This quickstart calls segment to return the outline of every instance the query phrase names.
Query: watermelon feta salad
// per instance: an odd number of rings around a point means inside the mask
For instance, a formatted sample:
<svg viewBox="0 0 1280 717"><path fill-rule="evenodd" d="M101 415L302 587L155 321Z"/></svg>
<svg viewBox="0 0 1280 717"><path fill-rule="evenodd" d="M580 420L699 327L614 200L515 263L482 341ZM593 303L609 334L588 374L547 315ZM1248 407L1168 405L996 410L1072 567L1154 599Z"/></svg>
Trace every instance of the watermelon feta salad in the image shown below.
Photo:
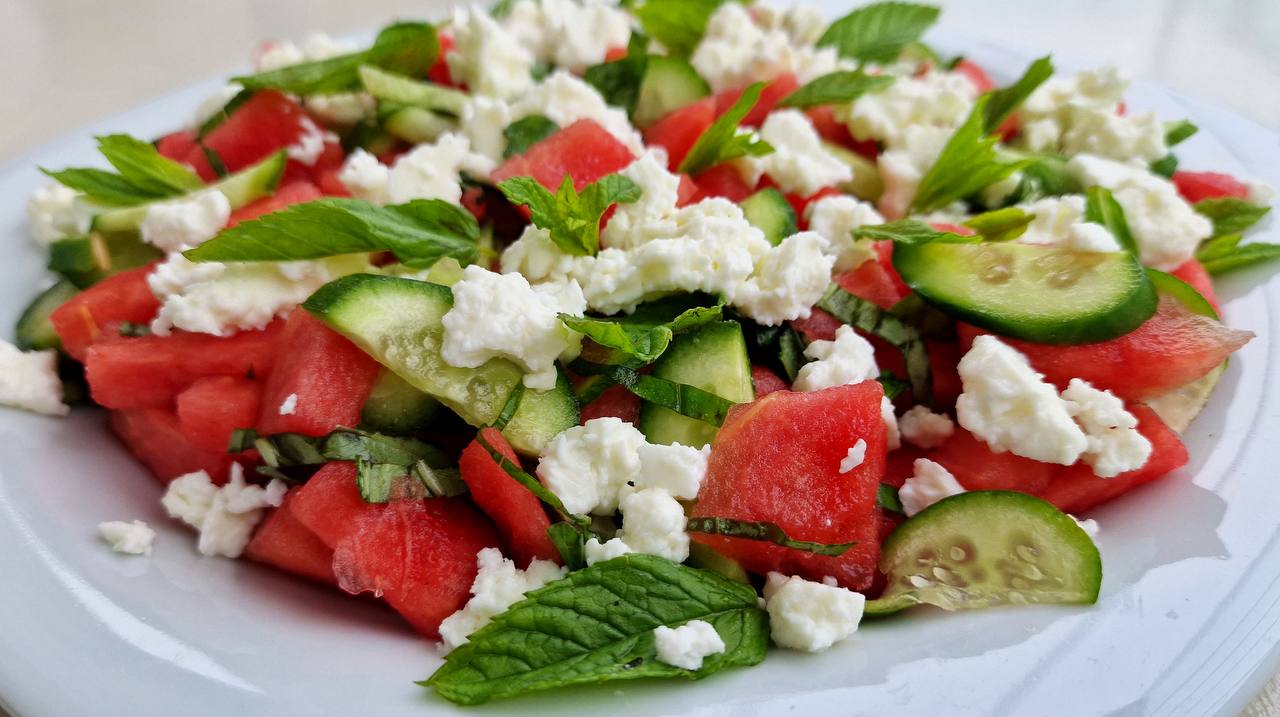
<svg viewBox="0 0 1280 717"><path fill-rule="evenodd" d="M922 40L939 10L899 1L865 5L834 21L805 5L779 10L739 2L506 0L489 10L459 9L443 23L396 22L365 47L322 37L263 45L253 74L235 78L167 136L96 138L107 167L43 168L52 181L30 199L30 228L57 279L21 315L14 344L0 343L0 404L60 416L76 403L104 408L119 439L157 481L166 512L194 530L199 554L249 559L352 594L372 593L438 646L446 661L422 684L459 705L578 683L662 676L698 677L763 660L769 645L815 653L851 636L863 620L926 605L949 610L1035 603L1093 604L1103 572L1089 510L1180 469L1189 459L1180 436L1213 389L1229 356L1253 337L1222 320L1214 277L1280 256L1280 246L1241 239L1269 210L1272 190L1247 178L1179 169L1175 146L1197 132L1193 123L1127 107L1127 80L1111 67L1059 74L1048 56L1021 68L984 68ZM107 516L99 531L117 552L147 555L156 534L144 523Z"/></svg>

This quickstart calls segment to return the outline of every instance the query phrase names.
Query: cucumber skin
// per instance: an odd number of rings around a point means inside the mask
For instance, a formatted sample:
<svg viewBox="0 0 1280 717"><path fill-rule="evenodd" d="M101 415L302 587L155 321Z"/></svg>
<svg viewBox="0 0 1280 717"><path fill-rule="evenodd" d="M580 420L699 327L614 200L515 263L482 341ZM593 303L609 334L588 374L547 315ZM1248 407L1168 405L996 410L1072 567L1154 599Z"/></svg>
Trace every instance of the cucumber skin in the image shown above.
<svg viewBox="0 0 1280 717"><path fill-rule="evenodd" d="M746 343L740 325L731 321L709 323L699 330L677 337L653 366L653 376L694 386L740 403L754 400L754 387L751 380L751 367L746 348ZM696 448L710 444L718 431L717 426L680 415L668 409L645 402L641 408L638 426L650 442L666 444L678 443Z"/></svg>
<svg viewBox="0 0 1280 717"><path fill-rule="evenodd" d="M22 313L15 326L15 345L21 350L34 350L55 349L61 346L60 339L49 321L49 314L80 292L71 282L64 280L58 282L35 297Z"/></svg>
<svg viewBox="0 0 1280 717"><path fill-rule="evenodd" d="M976 244L941 244L936 242L916 245L895 244L892 263L905 283L925 300L951 316L1002 336L1046 344L1075 345L1101 342L1129 333L1155 314L1158 298L1152 283L1136 260L1132 261L1132 290L1105 311L1096 311L1062 319L1025 320L1002 315L959 303L940 296L924 277L932 268L947 262L930 255L933 246L972 247Z"/></svg>

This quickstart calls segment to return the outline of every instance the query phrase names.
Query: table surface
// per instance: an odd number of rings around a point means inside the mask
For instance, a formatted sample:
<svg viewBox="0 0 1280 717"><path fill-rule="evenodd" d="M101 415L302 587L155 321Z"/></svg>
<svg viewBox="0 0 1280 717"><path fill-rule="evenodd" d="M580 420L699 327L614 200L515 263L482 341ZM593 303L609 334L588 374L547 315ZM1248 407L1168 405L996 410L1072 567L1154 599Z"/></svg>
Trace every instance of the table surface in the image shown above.
<svg viewBox="0 0 1280 717"><path fill-rule="evenodd" d="M246 63L261 39L300 37L311 31L340 33L369 28L391 18L440 17L452 3L433 0L225 0L215 3L199 0L5 0L0 3L0 66L8 69L0 83L0 164L74 129L201 79L218 76ZM1270 128L1280 130L1280 42L1280 3L1273 0L1077 0L1067 3L1033 0L932 0L948 8L943 21L954 29L1087 60L1113 63L1129 73L1222 104ZM1243 717L1280 717L1280 677L1272 681L1243 713Z"/></svg>

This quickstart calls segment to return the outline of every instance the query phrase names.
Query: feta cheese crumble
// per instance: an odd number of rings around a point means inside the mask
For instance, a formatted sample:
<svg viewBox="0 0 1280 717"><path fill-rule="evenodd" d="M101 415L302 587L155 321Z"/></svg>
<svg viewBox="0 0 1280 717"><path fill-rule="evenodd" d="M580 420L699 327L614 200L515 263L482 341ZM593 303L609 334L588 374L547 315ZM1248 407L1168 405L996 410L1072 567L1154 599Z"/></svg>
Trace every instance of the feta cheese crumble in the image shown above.
<svg viewBox="0 0 1280 717"><path fill-rule="evenodd" d="M526 370L523 380L525 387L541 390L554 388L558 375L555 361L562 356L576 356L581 346L581 335L567 328L559 317L560 313L582 316L586 308L586 301L576 281L532 285L521 274L498 274L472 264L464 270L463 279L453 286L453 306L442 318L444 330L441 354L446 363L454 367L475 368L496 357L508 358Z"/></svg>
<svg viewBox="0 0 1280 717"><path fill-rule="evenodd" d="M1084 380L1074 378L1060 396L1067 402L1068 410L1086 434L1088 445L1081 458L1100 478L1108 478L1140 468L1148 461L1153 450L1151 442L1137 430L1138 421L1124 406L1124 402L1110 391L1097 389Z"/></svg>
<svg viewBox="0 0 1280 717"><path fill-rule="evenodd" d="M570 428L557 435L546 448L537 468L537 475L546 486L560 498L569 513L611 515L618 507L619 491L641 471L639 448L646 443L644 435L631 424L614 417L591 419L580 426Z"/></svg>
<svg viewBox="0 0 1280 717"><path fill-rule="evenodd" d="M834 48L813 46L817 39L809 40L816 26L812 13L791 15L791 19L770 16L765 23L757 25L748 9L739 3L722 3L709 17L704 35L689 60L700 76L707 80L714 92L738 88L757 81L768 81L786 73L795 73L801 84L839 69L843 64Z"/></svg>
<svg viewBox="0 0 1280 717"><path fill-rule="evenodd" d="M564 70L557 70L522 94L519 99L512 103L510 121L533 115L543 115L563 128L583 119L594 120L623 144L635 155L641 155L645 150L643 139L631 123L624 109L610 106L595 88L580 78Z"/></svg>
<svg viewBox="0 0 1280 717"><path fill-rule="evenodd" d="M760 157L746 156L736 162L748 185L755 186L762 175L768 175L784 192L807 196L811 195L822 189L853 179L853 171L849 165L836 157L823 146L821 139L809 118L799 109L782 109L770 113L760 128L759 137L774 147L772 153Z"/></svg>
<svg viewBox="0 0 1280 717"><path fill-rule="evenodd" d="M859 438L852 447L849 448L846 456L841 461L839 468L839 473L844 474L850 472L859 466L864 462L867 448L866 440Z"/></svg>
<svg viewBox="0 0 1280 717"><path fill-rule="evenodd" d="M777 246L771 248L756 262L754 270L738 293L733 304L759 324L766 326L777 326L786 321L810 316L812 307L823 295L830 284L832 268L836 260L830 251L826 239L814 232L802 232L786 238Z"/></svg>
<svg viewBox="0 0 1280 717"><path fill-rule="evenodd" d="M889 451L896 450L901 447L901 433L895 413L892 401L886 396L882 396L881 403L881 417L886 429L886 444Z"/></svg>
<svg viewBox="0 0 1280 717"><path fill-rule="evenodd" d="M693 620L675 628L660 626L653 629L658 661L687 670L699 670L707 656L723 653L727 646L711 624L702 620Z"/></svg>
<svg viewBox="0 0 1280 717"><path fill-rule="evenodd" d="M170 516L186 523L198 531L197 551L206 556L239 557L251 539L253 530L269 508L281 506L288 487L282 480L274 479L265 487L246 483L242 467L237 463L232 463L228 482L219 488L213 484L208 473L203 470L183 475L171 481L161 502Z"/></svg>
<svg viewBox="0 0 1280 717"><path fill-rule="evenodd" d="M339 181L349 190L353 197L381 205L390 203L389 192L390 168L383 164L372 154L361 148L356 148L346 159L338 176Z"/></svg>
<svg viewBox="0 0 1280 717"><path fill-rule="evenodd" d="M808 392L875 379L880 375L871 344L847 325L842 325L837 330L833 341L820 340L812 342L805 348L804 355L811 360L800 368L792 389L799 392Z"/></svg>
<svg viewBox="0 0 1280 717"><path fill-rule="evenodd" d="M505 558L497 548L484 548L477 553L478 572L471 586L472 596L463 608L453 613L441 622L439 630L441 637L440 653L446 654L469 641L469 635L488 624L496 616L523 599L524 595L564 576L568 570L550 561L534 559L525 570L518 569L513 561Z"/></svg>
<svg viewBox="0 0 1280 717"><path fill-rule="evenodd" d="M1092 539L1097 537L1100 532L1100 527L1096 520L1092 519L1086 519L1082 520L1074 516L1070 516L1085 533Z"/></svg>
<svg viewBox="0 0 1280 717"><path fill-rule="evenodd" d="M298 395L295 393L291 393L284 399L278 409L278 414L283 416L296 414L298 406Z"/></svg>
<svg viewBox="0 0 1280 717"><path fill-rule="evenodd" d="M604 62L609 50L626 47L630 38L632 21L630 13L599 0L517 0L502 22L505 29L534 54L537 60L581 74L587 67Z"/></svg>
<svg viewBox="0 0 1280 717"><path fill-rule="evenodd" d="M521 42L494 19L487 10L480 8L456 8L450 26L456 47L445 57L452 78L467 85L473 93L504 99L516 97L529 89L533 82L531 73L536 61L526 44Z"/></svg>
<svg viewBox="0 0 1280 717"><path fill-rule="evenodd" d="M1107 66L1070 76L1053 76L1031 94L1020 110L1023 119L1020 140L1031 151L1057 153L1069 156L1085 153L1146 165L1168 154L1163 125L1152 112L1121 115L1118 109L1130 82L1113 67Z"/></svg>
<svg viewBox="0 0 1280 717"><path fill-rule="evenodd" d="M195 247L212 238L224 228L230 216L231 210L228 198L216 189L207 189L191 195L172 200L148 204L139 228L142 240L167 252L179 252Z"/></svg>
<svg viewBox="0 0 1280 717"><path fill-rule="evenodd" d="M227 104L237 95L245 89L238 83L233 82L225 85L200 102L188 123L188 128L194 130L198 129L218 113L223 111Z"/></svg>
<svg viewBox="0 0 1280 717"><path fill-rule="evenodd" d="M683 507L670 493L659 488L648 488L632 492L624 490L619 505L623 518L618 538L634 552L656 555L679 563L688 558L690 538L685 531L686 519Z"/></svg>
<svg viewBox="0 0 1280 717"><path fill-rule="evenodd" d="M785 648L809 652L823 651L856 632L864 611L865 597L859 593L844 588L806 580L797 576L788 577L775 572L770 572L764 587L765 610L769 613L771 636L775 644Z"/></svg>
<svg viewBox="0 0 1280 717"><path fill-rule="evenodd" d="M457 204L462 197L461 174L465 172L486 178L495 168L495 163L488 157L471 151L469 140L463 135L451 133L442 136L434 143L420 144L411 151L397 159L387 175L387 197L390 203L398 204L417 199L438 199ZM370 183L376 185L377 180L373 178L374 169L368 168Z"/></svg>
<svg viewBox="0 0 1280 717"><path fill-rule="evenodd" d="M907 517L913 516L933 504L948 497L966 492L964 488L944 466L929 459L919 458L913 462L913 475L906 479L897 494Z"/></svg>
<svg viewBox="0 0 1280 717"><path fill-rule="evenodd" d="M835 271L842 272L855 268L865 261L875 259L875 254L866 242L854 242L853 231L865 225L883 224L884 219L871 204L848 195L824 197L810 204L807 210L809 230L822 235L828 242L829 251L837 257L834 267Z"/></svg>
<svg viewBox="0 0 1280 717"><path fill-rule="evenodd" d="M1035 217L1017 241L1026 244L1051 245L1078 251L1117 252L1122 249L1113 235L1102 225L1085 220L1085 198L1080 195L1067 195L1059 197L1048 197L1016 206Z"/></svg>
<svg viewBox="0 0 1280 717"><path fill-rule="evenodd" d="M24 352L8 342L0 340L0 405L52 416L66 416L71 410L63 401L63 387L57 372L57 353L52 350Z"/></svg>
<svg viewBox="0 0 1280 717"><path fill-rule="evenodd" d="M902 439L911 444L926 450L936 448L946 441L954 432L955 424L948 415L934 412L921 404L913 407L897 419Z"/></svg>
<svg viewBox="0 0 1280 717"><path fill-rule="evenodd" d="M137 519L132 521L110 521L99 523L98 530L103 540L107 542L114 552L133 555L151 555L153 543L157 533L143 521Z"/></svg>
<svg viewBox="0 0 1280 717"><path fill-rule="evenodd" d="M334 133L325 131L318 127L309 117L303 117L301 123L304 131L295 142L286 148L286 153L289 158L297 161L307 166L314 166L325 150L326 144L330 142L334 143L338 142L338 137Z"/></svg>
<svg viewBox="0 0 1280 717"><path fill-rule="evenodd" d="M86 233L89 229L92 218L91 212L80 200L81 194L59 183L50 183L34 191L27 204L26 209L30 235L38 244L47 245L60 239Z"/></svg>
<svg viewBox="0 0 1280 717"><path fill-rule="evenodd" d="M594 537L587 540L584 547L585 559L587 566L600 562L604 562L633 552L635 552L619 538L612 538L603 543Z"/></svg>
<svg viewBox="0 0 1280 717"><path fill-rule="evenodd" d="M689 500L696 499L706 472L711 449L710 445L697 449L676 443L669 445L644 443L637 448L640 469L632 481L637 489L661 489L678 499Z"/></svg>
<svg viewBox="0 0 1280 717"><path fill-rule="evenodd" d="M668 171L665 150L650 149L618 173L638 184L643 193L636 202L619 204L600 236L601 245L606 248L631 249L653 239L675 237L678 233L677 205L680 180L679 176Z"/></svg>
<svg viewBox="0 0 1280 717"><path fill-rule="evenodd" d="M953 129L920 125L905 128L900 145L893 145L877 156L877 167L884 186L883 192L877 200L877 209L888 219L899 219L906 215L914 199L920 183L928 171L934 164L952 135Z"/></svg>
<svg viewBox="0 0 1280 717"><path fill-rule="evenodd" d="M945 137L961 125L967 117L979 92L971 80L962 73L931 71L921 76L896 77L892 84L882 90L863 94L850 105L837 108L837 117L846 123L854 138L860 140L877 140L894 149L905 147L908 143L907 133L913 128L931 128L943 130Z"/></svg>

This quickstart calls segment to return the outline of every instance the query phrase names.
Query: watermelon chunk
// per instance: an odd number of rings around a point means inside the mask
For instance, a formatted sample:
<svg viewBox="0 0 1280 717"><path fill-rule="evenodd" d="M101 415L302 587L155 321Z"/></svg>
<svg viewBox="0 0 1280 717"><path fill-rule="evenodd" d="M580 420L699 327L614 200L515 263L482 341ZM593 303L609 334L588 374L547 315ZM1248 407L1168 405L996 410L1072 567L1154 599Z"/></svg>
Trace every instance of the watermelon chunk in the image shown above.
<svg viewBox="0 0 1280 717"><path fill-rule="evenodd" d="M783 73L765 84L756 103L743 119L740 126L751 127L759 127L764 121L768 114L774 110L779 102L799 88L800 84L794 73ZM747 86L724 91L715 95L717 117L730 109L740 98Z"/></svg>
<svg viewBox="0 0 1280 717"><path fill-rule="evenodd" d="M227 226L234 226L240 222L258 218L263 215L277 211L294 204L309 202L323 197L321 191L313 184L305 180L300 180L281 186L274 195L257 200L231 213Z"/></svg>
<svg viewBox="0 0 1280 717"><path fill-rule="evenodd" d="M955 431L949 439L929 454L928 458L946 467L967 490L1012 490L1038 495L1049 485L1057 466L1022 457L1009 452L994 453L988 445L964 429L957 426Z"/></svg>
<svg viewBox="0 0 1280 717"><path fill-rule="evenodd" d="M51 313L50 320L67 353L79 361L84 361L90 345L104 338L118 337L118 327L123 321L148 325L159 311L160 303L151 291L146 279L152 268L148 266L122 272L106 278L72 298Z"/></svg>
<svg viewBox="0 0 1280 717"><path fill-rule="evenodd" d="M1130 333L1104 342L1070 346L1038 344L1010 339L1001 339L1028 356L1033 367L1062 389L1073 378L1082 378L1097 388L1109 390L1127 400L1140 400L1158 395L1191 382L1205 375L1253 337L1252 332L1232 329L1213 319L1193 313L1172 297L1160 297L1156 315ZM957 326L965 351L975 336L985 332L965 324Z"/></svg>
<svg viewBox="0 0 1280 717"><path fill-rule="evenodd" d="M696 141L711 125L715 121L717 114L715 97L708 97L668 113L644 131L645 144L660 146L667 151L669 168L673 171L677 169Z"/></svg>
<svg viewBox="0 0 1280 717"><path fill-rule="evenodd" d="M333 549L360 517L380 509L380 505L365 502L360 496L356 481L356 471L353 462L330 462L320 469L302 486L288 493L293 497L291 509L295 518L329 548Z"/></svg>
<svg viewBox="0 0 1280 717"><path fill-rule="evenodd" d="M280 338L281 355L264 388L258 427L259 433L268 434L288 432L322 436L341 426L353 427L359 423L362 409L379 371L379 364L359 348L306 311L298 310L290 314ZM296 396L293 413L281 415L281 408L290 396Z"/></svg>
<svg viewBox="0 0 1280 717"><path fill-rule="evenodd" d="M1186 201L1194 203L1204 199L1230 197L1248 200L1250 195L1249 187L1232 176L1226 173L1175 171L1171 179L1178 191Z"/></svg>
<svg viewBox="0 0 1280 717"><path fill-rule="evenodd" d="M777 391L789 390L789 384L783 379L766 367L758 365L752 365L752 379L757 399Z"/></svg>
<svg viewBox="0 0 1280 717"><path fill-rule="evenodd" d="M1180 279L1191 286L1207 300L1208 300L1216 312L1221 313L1221 307L1215 292L1210 274L1198 260L1191 258L1170 272L1174 276Z"/></svg>
<svg viewBox="0 0 1280 717"><path fill-rule="evenodd" d="M459 464L463 481L467 484L472 499L494 522L519 566L525 568L534 558L561 562L559 554L547 533L551 523L539 499L531 492L508 475L492 458L479 441L473 441L462 453ZM518 466L518 457L500 432L493 428L484 428L480 433L488 443Z"/></svg>
<svg viewBox="0 0 1280 717"><path fill-rule="evenodd" d="M627 166L635 159L629 149L594 120L584 119L576 122L529 147L524 154L510 158L493 172L492 179L496 183L514 176L531 176L544 186L553 191L559 187L566 175L573 178L575 188L580 190L586 185Z"/></svg>
<svg viewBox="0 0 1280 717"><path fill-rule="evenodd" d="M112 429L132 454L146 467L160 483L164 484L181 475L200 470L206 471L215 483L225 482L230 464L236 457L225 452L225 447L218 451L209 451L193 445L182 431L176 411L165 408L144 408L111 412L110 423Z"/></svg>
<svg viewBox="0 0 1280 717"><path fill-rule="evenodd" d="M234 172L258 162L275 152L294 144L307 131L310 120L304 108L297 102L284 94L274 90L263 90L256 93L204 138L204 146L218 155L228 171ZM217 176L201 148L194 146L185 159L206 182Z"/></svg>
<svg viewBox="0 0 1280 717"><path fill-rule="evenodd" d="M592 419L604 417L615 417L634 425L638 424L641 402L639 398L622 386L613 386L603 392L594 400L581 408L580 419L583 424Z"/></svg>
<svg viewBox="0 0 1280 717"><path fill-rule="evenodd" d="M269 375L278 350L279 323L275 322L262 331L248 331L225 337L175 331L169 336L147 336L94 344L88 350L85 361L86 378L94 401L107 408L122 409L170 405L178 394L202 377L223 375L244 377Z"/></svg>
<svg viewBox="0 0 1280 717"><path fill-rule="evenodd" d="M292 506L297 490L287 493L282 505L265 518L257 529L244 554L250 559L322 583L336 586L337 582L333 572L333 551L311 531L297 519L292 510Z"/></svg>
<svg viewBox="0 0 1280 717"><path fill-rule="evenodd" d="M262 389L260 382L236 376L213 376L199 379L176 397L176 406L181 430L191 443L201 449L215 452L226 451L233 431L239 428L251 428L257 419Z"/></svg>
<svg viewBox="0 0 1280 717"><path fill-rule="evenodd" d="M831 544L849 542L857 543L840 557L825 557L760 541L694 533L694 538L741 562L744 567L759 574L773 570L817 581L831 575L844 587L863 591L871 586L876 570L879 551L876 494L885 469L886 433L880 411L883 392L878 382L871 381L809 393L775 392L752 403L734 407L713 443L707 475L692 514L776 523L792 538ZM849 449L861 438L867 445L864 462L846 474L838 471Z"/></svg>
<svg viewBox="0 0 1280 717"><path fill-rule="evenodd" d="M755 192L755 186L747 184L734 166L727 164L721 164L710 168L697 175L693 180L697 188L696 201L711 197L722 197L734 202L740 202Z"/></svg>
<svg viewBox="0 0 1280 717"><path fill-rule="evenodd" d="M187 157L192 151L197 149L197 134L195 130L183 130L165 135L155 142L156 148L159 154L170 159L181 162L185 162Z"/></svg>

